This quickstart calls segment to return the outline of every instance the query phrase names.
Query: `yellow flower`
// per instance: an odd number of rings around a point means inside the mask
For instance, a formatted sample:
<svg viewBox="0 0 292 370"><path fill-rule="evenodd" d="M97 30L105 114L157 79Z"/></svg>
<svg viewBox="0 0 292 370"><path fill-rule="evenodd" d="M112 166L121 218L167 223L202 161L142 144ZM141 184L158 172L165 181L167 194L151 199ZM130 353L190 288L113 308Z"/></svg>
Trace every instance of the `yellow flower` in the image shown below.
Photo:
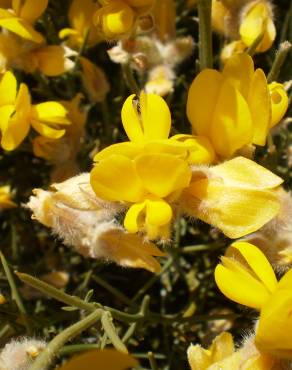
<svg viewBox="0 0 292 370"><path fill-rule="evenodd" d="M10 208L17 206L16 205L11 199L12 195L11 193L11 189L9 185L4 185L6 186L0 186L0 210Z"/></svg>
<svg viewBox="0 0 292 370"><path fill-rule="evenodd" d="M150 239L163 238L168 238L170 234L170 226L173 215L172 209L170 203L177 200L182 190L189 185L191 177L191 172L187 163L183 160L169 154L157 153L159 154L143 154L137 157L133 160L121 155L112 155L98 162L91 172L91 184L97 196L108 201L115 201L126 202L130 207L124 219L124 226L131 233L135 233L139 231L145 231Z"/></svg>
<svg viewBox="0 0 292 370"><path fill-rule="evenodd" d="M276 29L273 20L272 8L268 1L264 0L260 0L258 1L254 1L249 4L243 9L242 18L240 25L239 31L241 39L247 47L251 46L258 37L262 35L262 40L257 48L257 52L263 52L269 49L272 45L275 39L276 35Z"/></svg>
<svg viewBox="0 0 292 370"><path fill-rule="evenodd" d="M266 169L252 161L243 157L237 157L219 165L208 168L194 166L191 183L183 192L180 201L182 211L189 215L200 219L220 229L224 234L233 239L241 237L257 230L275 217L280 212L280 203L278 189L283 180Z"/></svg>
<svg viewBox="0 0 292 370"><path fill-rule="evenodd" d="M235 348L231 334L224 332L214 339L212 344L209 349L206 350L199 345L191 345L188 349L188 360L192 370L240 370L238 369L247 370L272 370L276 364L275 359L271 356L260 352L255 346L253 337L247 339L239 349L235 350Z"/></svg>
<svg viewBox="0 0 292 370"><path fill-rule="evenodd" d="M154 1L152 0L106 0L101 8L95 12L93 20L94 23L97 27L100 34L106 39L117 39L131 33L135 27L139 16L146 13L150 10L153 5Z"/></svg>
<svg viewBox="0 0 292 370"><path fill-rule="evenodd" d="M48 4L48 0L12 0L12 9L11 11L4 8L0 8L0 26L28 40L38 43L42 43L44 40L43 36L32 27L36 21L46 9Z"/></svg>
<svg viewBox="0 0 292 370"><path fill-rule="evenodd" d="M112 154L120 154L132 159L142 153L167 153L186 158L191 163L201 164L214 162L214 151L208 139L189 135L176 135L168 139L171 127L171 117L169 109L166 103L160 96L153 94L147 94L142 91L138 102L133 95L129 96L123 105L121 115L123 126L130 141L125 142L112 145L99 152L94 158L95 162L101 160Z"/></svg>
<svg viewBox="0 0 292 370"><path fill-rule="evenodd" d="M88 59L84 57L80 57L80 61L82 73L81 74L83 85L92 103L102 102L105 98L110 89L110 86L103 70L93 63Z"/></svg>
<svg viewBox="0 0 292 370"><path fill-rule="evenodd" d="M197 76L192 83L189 91L187 105L187 114L194 131L199 135L209 138L217 154L225 158L231 157L237 150L249 144L265 145L267 135L270 128L281 120L287 108L288 97L281 85L274 83L268 86L264 72L260 69L254 70L252 58L246 54L238 54L229 59L221 73L211 69L206 69Z"/></svg>
<svg viewBox="0 0 292 370"><path fill-rule="evenodd" d="M236 46L241 45L240 48L245 49L249 47L260 37L262 38L256 50L258 52L263 52L269 49L272 45L276 36L276 29L273 20L273 12L271 4L268 0L243 0L237 1L221 0L212 0L212 26L215 31L222 34L237 43ZM237 52L235 44L227 51ZM224 52L225 56L221 55L222 59L223 59L227 56L226 49Z"/></svg>
<svg viewBox="0 0 292 370"><path fill-rule="evenodd" d="M278 283L272 267L264 255L258 248L251 244L244 242L237 242L232 245L226 256L222 260L222 264L218 265L215 270L215 280L220 290L229 298L234 301L253 308L260 310L260 315L258 323L256 327L255 344L260 351L270 354L278 358L285 359L292 359L292 322L291 315L292 295L291 291L292 277L292 270L289 270ZM235 249L235 253L231 252Z"/></svg>
<svg viewBox="0 0 292 370"><path fill-rule="evenodd" d="M63 106L56 102L48 102L32 105L30 95L27 86L22 83L17 91L17 82L15 77L12 73L8 71L4 75L0 83L0 111L1 115L0 124L0 130L2 135L1 142L2 148L9 151L14 149L21 144L27 135L31 125L41 136L58 139L65 134L65 129L61 129L60 126L69 125L70 121L66 117L67 112Z"/></svg>
<svg viewBox="0 0 292 370"><path fill-rule="evenodd" d="M68 38L67 42L70 47L77 48L81 47L85 40L85 37L87 37L87 42L86 42L88 46L93 46L101 40L99 35L93 24L92 20L92 16L96 10L100 7L98 3L93 0L73 0L71 3L68 15L69 20L70 28L66 28L62 29L59 33L60 38L64 39Z"/></svg>
<svg viewBox="0 0 292 370"><path fill-rule="evenodd" d="M65 135L59 139L55 139L39 136L33 139L33 151L36 156L49 160L54 166L51 175L52 182L59 182L75 175L80 171L76 162L76 158L80 148L81 144L84 139L84 128L87 118L87 111L80 106L82 94L78 94L70 101L61 101L60 103L64 106L68 113L68 118L72 124L67 127Z"/></svg>

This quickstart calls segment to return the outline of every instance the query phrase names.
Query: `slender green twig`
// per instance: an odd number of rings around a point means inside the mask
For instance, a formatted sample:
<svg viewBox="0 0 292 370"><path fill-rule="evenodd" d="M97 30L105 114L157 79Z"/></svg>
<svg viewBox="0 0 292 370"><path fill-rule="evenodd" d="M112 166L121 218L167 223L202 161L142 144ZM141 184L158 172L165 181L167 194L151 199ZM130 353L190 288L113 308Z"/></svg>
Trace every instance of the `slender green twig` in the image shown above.
<svg viewBox="0 0 292 370"><path fill-rule="evenodd" d="M198 0L197 5L198 3L199 27L199 54L200 70L207 68L212 68L213 64L212 45L212 37L211 20L211 16L212 0Z"/></svg>
<svg viewBox="0 0 292 370"><path fill-rule="evenodd" d="M126 296L116 288L114 287L106 281L104 280L100 277L96 275L95 274L92 278L92 279L115 296L116 297L122 302L130 306L134 305L133 304L133 302Z"/></svg>
<svg viewBox="0 0 292 370"><path fill-rule="evenodd" d="M245 52L251 56L253 56L255 53L257 48L261 42L264 36L264 32L260 33L259 35L254 41L248 48Z"/></svg>
<svg viewBox="0 0 292 370"><path fill-rule="evenodd" d="M288 41L284 41L284 42L280 44L279 50L277 52L271 69L268 75L267 79L268 83L270 83L278 78L281 68L288 54L291 50L292 48L292 44Z"/></svg>
<svg viewBox="0 0 292 370"><path fill-rule="evenodd" d="M123 73L126 83L128 87L131 91L131 93L135 93L138 97L140 93L140 91L139 87L134 77L132 68L131 67L129 63L128 64L124 64L122 67Z"/></svg>
<svg viewBox="0 0 292 370"><path fill-rule="evenodd" d="M128 351L125 345L119 337L112 322L112 317L110 313L106 311L105 310L102 314L101 318L101 322L104 330L110 340L115 348L119 351L124 353L128 353Z"/></svg>
<svg viewBox="0 0 292 370"><path fill-rule="evenodd" d="M62 356L79 352L87 351L97 349L99 349L99 346L96 344L86 344L80 343L82 344L67 345L61 348L58 355Z"/></svg>
<svg viewBox="0 0 292 370"><path fill-rule="evenodd" d="M15 281L9 267L5 257L2 252L0 252L0 256L2 265L10 287L11 291L12 298L15 302L19 310L19 311L23 316L25 321L25 325L29 334L31 333L31 328L29 323L27 319L27 313L24 305L22 301L21 297L18 292L17 285L16 287Z"/></svg>
<svg viewBox="0 0 292 370"><path fill-rule="evenodd" d="M155 358L153 353L152 352L148 352L148 357L150 365L152 370L157 370L159 369Z"/></svg>
<svg viewBox="0 0 292 370"><path fill-rule="evenodd" d="M38 356L29 370L45 370L51 362L58 354L60 350L66 342L74 338L83 331L87 329L96 323L96 321L100 320L103 311L97 308L96 310L83 319L62 331L62 332L55 337L53 339Z"/></svg>

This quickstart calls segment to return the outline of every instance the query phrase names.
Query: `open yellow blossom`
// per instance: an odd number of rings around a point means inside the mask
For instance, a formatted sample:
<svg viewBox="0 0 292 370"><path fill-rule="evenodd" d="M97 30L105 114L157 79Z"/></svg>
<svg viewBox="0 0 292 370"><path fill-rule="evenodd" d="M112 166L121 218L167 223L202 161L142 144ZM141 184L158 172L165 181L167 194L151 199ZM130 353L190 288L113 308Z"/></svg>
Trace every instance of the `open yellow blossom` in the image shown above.
<svg viewBox="0 0 292 370"><path fill-rule="evenodd" d="M288 107L288 97L282 85L277 83L267 84L264 72L260 69L255 70L252 58L248 55L243 53L234 56L228 60L222 72L210 69L206 69L197 76L192 83L189 91L187 105L187 115L196 134L209 138L217 154L224 158L231 157L238 150L248 144L265 145L267 135L270 129L281 120Z"/></svg>
<svg viewBox="0 0 292 370"><path fill-rule="evenodd" d="M112 155L104 159L97 163L91 172L91 184L97 196L108 201L121 201L129 203L130 207L124 219L124 225L127 230L132 233L136 233L140 230L145 231L150 239L162 238L168 238L170 234L170 226L173 215L172 209L169 203L177 200L182 190L189 185L191 177L191 171L187 163L183 160L169 154L160 153L158 154L142 154L133 160L121 155Z"/></svg>
<svg viewBox="0 0 292 370"><path fill-rule="evenodd" d="M8 185L4 185L6 186L0 186L0 210L15 207L15 203L11 200L12 195L11 192L11 187Z"/></svg>
<svg viewBox="0 0 292 370"><path fill-rule="evenodd" d="M4 73L11 68L23 70L28 73L32 73L38 71L48 76L57 76L62 74L71 69L76 64L69 58L77 53L62 45L51 45L39 44L25 40L13 33L1 32L0 35L0 69L1 73Z"/></svg>
<svg viewBox="0 0 292 370"><path fill-rule="evenodd" d="M223 258L222 263L215 268L215 280L220 290L229 298L234 301L259 310L260 314L259 320L256 327L255 344L260 351L270 354L278 358L285 359L292 359L292 324L291 313L292 295L291 291L292 277L292 270L289 270L278 283L272 267L262 252L254 245L244 242L237 242L232 245L227 256ZM231 252L235 249L235 253Z"/></svg>
<svg viewBox="0 0 292 370"><path fill-rule="evenodd" d="M36 21L46 9L48 4L48 0L12 0L12 9L8 10L0 7L0 26L20 36L25 39L38 43L42 43L44 40L43 36L32 27Z"/></svg>
<svg viewBox="0 0 292 370"><path fill-rule="evenodd" d="M31 126L40 134L43 136L56 139L62 137L65 133L65 129L60 127L69 125L70 121L66 117L67 113L66 109L60 104L56 102L47 102L31 105L31 98L27 86L22 83L17 90L17 82L15 77L12 73L8 71L4 75L0 83L0 109L1 117L0 121L1 141L2 148L9 151L14 149L21 144L27 135Z"/></svg>
<svg viewBox="0 0 292 370"><path fill-rule="evenodd" d="M133 158L142 153L167 153L187 158L190 163L205 164L214 162L214 152L212 147L207 138L188 135L176 135L170 138L169 137L171 126L171 117L169 109L165 101L159 96L155 94L147 94L142 91L138 102L133 95L129 96L123 105L121 114L123 126L130 141L111 145L97 154L94 159L96 161L102 160L112 154L121 154L129 158Z"/></svg>
<svg viewBox="0 0 292 370"><path fill-rule="evenodd" d="M231 334L223 332L214 339L212 345L207 349L202 348L200 345L191 345L188 349L188 358L191 370L270 370L275 369L274 366L279 364L272 355L261 353L255 346L253 337L247 339L239 349L235 350L235 346Z"/></svg>
<svg viewBox="0 0 292 370"><path fill-rule="evenodd" d="M87 37L86 44L91 47L100 41L100 37L96 29L93 24L92 16L100 7L97 1L91 0L73 0L71 3L68 14L70 28L66 28L62 29L59 33L60 38L65 39L68 45L73 48L77 48L81 47Z"/></svg>
<svg viewBox="0 0 292 370"><path fill-rule="evenodd" d="M106 0L101 8L95 12L94 17L94 22L97 27L100 34L102 36L106 39L118 39L126 35L128 35L134 30L136 23L140 16L147 13L152 8L154 1L152 0Z"/></svg>
<svg viewBox="0 0 292 370"><path fill-rule="evenodd" d="M256 49L257 52L263 52L269 49L272 45L276 36L276 30L273 19L273 13L272 6L268 0L244 0L240 1L218 0L212 0L212 25L214 30L222 34L233 42L227 45L228 53L224 47L221 57L224 61L230 52L235 53L239 50L242 51L252 45L257 39L261 37L261 39Z"/></svg>

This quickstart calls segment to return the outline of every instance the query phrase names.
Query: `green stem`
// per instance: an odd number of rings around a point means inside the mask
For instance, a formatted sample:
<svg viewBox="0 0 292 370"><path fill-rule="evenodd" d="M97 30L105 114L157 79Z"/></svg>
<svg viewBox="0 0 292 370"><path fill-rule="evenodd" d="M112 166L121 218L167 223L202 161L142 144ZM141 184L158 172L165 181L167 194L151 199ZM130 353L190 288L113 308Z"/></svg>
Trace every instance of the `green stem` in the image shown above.
<svg viewBox="0 0 292 370"><path fill-rule="evenodd" d="M285 61L288 54L291 51L292 47L291 43L288 41L284 41L284 42L280 44L279 50L277 52L271 69L268 75L267 79L268 83L270 83L278 78L280 71L282 66Z"/></svg>
<svg viewBox="0 0 292 370"><path fill-rule="evenodd" d="M72 339L82 332L90 327L96 323L96 321L100 320L102 314L102 310L97 309L82 320L71 326L67 328L55 337L46 347L40 354L36 359L33 364L28 370L44 370L48 367L51 362L58 354L60 350L66 342Z"/></svg>
<svg viewBox="0 0 292 370"><path fill-rule="evenodd" d="M60 349L59 354L61 356L72 354L80 352L92 350L99 349L99 346L96 344L75 344L73 345L67 345Z"/></svg>
<svg viewBox="0 0 292 370"><path fill-rule="evenodd" d="M25 324L28 334L31 334L32 331L29 323L27 319L27 313L23 303L21 297L18 292L14 279L7 262L5 256L0 251L0 256L2 265L9 284L11 291L12 299L15 301L20 313L21 313L24 318Z"/></svg>
<svg viewBox="0 0 292 370"><path fill-rule="evenodd" d="M131 67L129 63L127 64L122 65L123 73L125 80L127 85L131 91L131 93L135 93L138 97L140 93L140 91L139 87L134 77L132 68Z"/></svg>
<svg viewBox="0 0 292 370"><path fill-rule="evenodd" d="M263 31L254 41L249 47L246 51L246 53L250 55L251 56L253 56L255 53L257 48L261 42L264 36L264 35Z"/></svg>
<svg viewBox="0 0 292 370"><path fill-rule="evenodd" d="M101 278L100 277L95 275L95 276L92 277L92 279L104 288L106 289L121 301L127 305L132 306L133 304L133 302L126 296L121 292L106 281Z"/></svg>
<svg viewBox="0 0 292 370"><path fill-rule="evenodd" d="M213 64L212 45L212 41L211 18L211 14L212 0L198 0L198 4L199 26L199 54L200 70L207 68L212 68Z"/></svg>
<svg viewBox="0 0 292 370"><path fill-rule="evenodd" d="M152 352L148 352L148 357L150 365L152 370L158 370L158 366L155 358L153 353Z"/></svg>
<svg viewBox="0 0 292 370"><path fill-rule="evenodd" d="M128 351L125 345L119 337L112 322L112 317L110 313L105 311L102 314L101 318L101 322L104 330L110 340L115 348L119 351L123 353L128 353Z"/></svg>

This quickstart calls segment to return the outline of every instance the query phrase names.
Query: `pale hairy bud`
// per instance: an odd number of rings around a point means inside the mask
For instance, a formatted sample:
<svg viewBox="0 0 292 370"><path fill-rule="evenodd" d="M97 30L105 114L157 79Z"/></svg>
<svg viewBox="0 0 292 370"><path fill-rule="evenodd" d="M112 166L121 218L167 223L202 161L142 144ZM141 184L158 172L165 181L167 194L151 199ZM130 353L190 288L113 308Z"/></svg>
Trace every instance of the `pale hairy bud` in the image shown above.
<svg viewBox="0 0 292 370"><path fill-rule="evenodd" d="M150 70L149 73L148 80L145 86L145 91L148 93L153 93L162 96L164 96L173 91L173 84L175 77L175 75L171 68L167 66L163 65L159 65Z"/></svg>
<svg viewBox="0 0 292 370"><path fill-rule="evenodd" d="M34 189L34 195L30 199L27 206L33 213L32 218L37 220L46 226L51 228L53 233L60 237L63 241L65 245L74 247L78 252L86 257L95 258L100 258L107 261L114 261L122 266L135 267L141 267L153 272L159 271L160 265L152 256L162 256L163 254L154 244L144 241L139 235L127 233L122 226L119 225L115 219L115 215L124 209L124 205L113 202L107 202L97 198L90 185L88 173L85 173L58 184L52 184L51 190L47 191L40 189Z"/></svg>
<svg viewBox="0 0 292 370"><path fill-rule="evenodd" d="M5 345L0 354L0 370L28 370L34 360L39 354L47 345L45 341L27 338L22 338L19 340L13 340Z"/></svg>

